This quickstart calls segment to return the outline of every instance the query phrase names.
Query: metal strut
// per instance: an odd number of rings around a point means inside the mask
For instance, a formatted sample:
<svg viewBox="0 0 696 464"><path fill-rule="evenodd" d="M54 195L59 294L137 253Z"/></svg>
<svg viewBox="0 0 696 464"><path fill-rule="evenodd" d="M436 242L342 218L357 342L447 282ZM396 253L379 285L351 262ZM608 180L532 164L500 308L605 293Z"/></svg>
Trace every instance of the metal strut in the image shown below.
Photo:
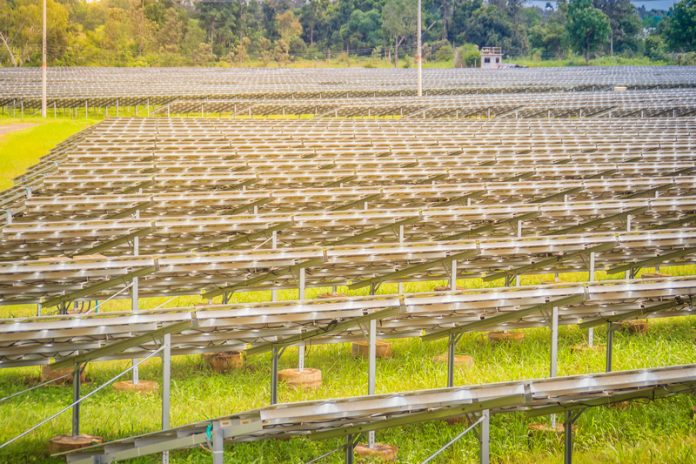
<svg viewBox="0 0 696 464"><path fill-rule="evenodd" d="M564 430L565 445L564 450L564 464L572 464L573 438L573 425L579 417L581 415L582 411L575 413L571 410L567 410L565 415Z"/></svg>
<svg viewBox="0 0 696 464"><path fill-rule="evenodd" d="M612 321L607 322L607 335L606 358L606 372L611 372L612 370L613 341L614 325Z"/></svg>
<svg viewBox="0 0 696 464"><path fill-rule="evenodd" d="M279 348L275 346L272 349L272 363L271 386L271 405L277 404L278 373L278 363L279 359L282 355L285 350L285 347Z"/></svg>
<svg viewBox="0 0 696 464"><path fill-rule="evenodd" d="M454 384L454 371L455 351L456 345L462 337L463 333L455 334L453 333L449 335L448 342L447 365L448 372L447 373L447 386L451 388Z"/></svg>

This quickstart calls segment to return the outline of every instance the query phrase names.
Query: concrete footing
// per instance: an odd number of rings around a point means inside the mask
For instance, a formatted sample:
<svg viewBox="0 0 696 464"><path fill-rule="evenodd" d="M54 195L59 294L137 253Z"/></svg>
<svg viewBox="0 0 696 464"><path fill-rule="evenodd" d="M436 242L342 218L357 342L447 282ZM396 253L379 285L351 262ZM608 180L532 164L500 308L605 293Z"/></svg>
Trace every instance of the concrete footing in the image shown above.
<svg viewBox="0 0 696 464"><path fill-rule="evenodd" d="M102 443L104 438L95 436L81 434L76 436L64 435L59 435L54 437L49 440L49 444L48 446L50 454L60 453L74 450Z"/></svg>
<svg viewBox="0 0 696 464"><path fill-rule="evenodd" d="M285 369L278 371L278 379L286 383L289 387L299 389L314 389L319 388L322 384L322 377L321 370L312 368L304 368L303 370L295 369Z"/></svg>
<svg viewBox="0 0 696 464"><path fill-rule="evenodd" d="M219 353L209 353L204 355L204 358L209 367L214 371L219 373L223 373L242 368L244 365L244 358L242 353L238 352L221 352Z"/></svg>
<svg viewBox="0 0 696 464"><path fill-rule="evenodd" d="M64 377L53 384L72 384L73 380L73 368L71 367L55 369L48 365L43 365L41 368L40 381L44 382L62 377ZM80 375L81 383L85 383L87 379L85 371L83 370Z"/></svg>
<svg viewBox="0 0 696 464"><path fill-rule="evenodd" d="M503 331L497 332L490 332L488 335L488 340L492 343L496 343L509 342L509 343L522 341L525 337L525 333L517 331L513 332Z"/></svg>
<svg viewBox="0 0 696 464"><path fill-rule="evenodd" d="M357 357L368 358L369 354L369 345L368 341L359 341L352 344L352 356ZM377 340L376 345L376 358L388 358L392 357L392 347L391 343Z"/></svg>
<svg viewBox="0 0 696 464"><path fill-rule="evenodd" d="M601 352L605 352L605 345L596 344L591 346L586 343L574 344L576 345L571 346L571 353L580 353Z"/></svg>
<svg viewBox="0 0 696 464"><path fill-rule="evenodd" d="M434 291L439 292L450 291L450 286L439 286L434 288ZM460 286L457 286L456 289L457 291L462 290L464 290L464 288Z"/></svg>
<svg viewBox="0 0 696 464"><path fill-rule="evenodd" d="M144 394L155 392L159 389L159 385L157 381L144 380L140 380L136 385L130 380L126 381L121 381L113 383L113 388L118 391L139 393Z"/></svg>
<svg viewBox="0 0 696 464"><path fill-rule="evenodd" d="M470 367L474 365L474 360L472 356L460 354L454 356L454 365L458 367ZM448 363L448 357L447 353L442 353L444 354L437 355L433 357L433 361L439 363Z"/></svg>
<svg viewBox="0 0 696 464"><path fill-rule="evenodd" d="M376 460L379 462L395 462L397 458L398 449L396 446L382 443L375 443L373 448L369 448L369 446L365 444L360 444L356 446L354 450L356 455L361 458L367 458L371 460Z"/></svg>
<svg viewBox="0 0 696 464"><path fill-rule="evenodd" d="M623 321L616 324L616 329L624 331L630 334L645 334L648 330L648 320L631 320L629 321Z"/></svg>

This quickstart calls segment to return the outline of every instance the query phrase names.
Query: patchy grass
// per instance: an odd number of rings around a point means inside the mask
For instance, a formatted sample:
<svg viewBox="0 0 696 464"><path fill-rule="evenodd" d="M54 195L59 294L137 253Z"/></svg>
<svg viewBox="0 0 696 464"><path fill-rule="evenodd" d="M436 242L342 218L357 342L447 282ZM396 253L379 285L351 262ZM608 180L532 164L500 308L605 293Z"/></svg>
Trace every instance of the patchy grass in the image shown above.
<svg viewBox="0 0 696 464"><path fill-rule="evenodd" d="M22 174L31 166L37 163L40 157L46 154L57 144L72 135L94 123L94 120L74 119L56 119L26 118L19 119L1 118L0 124L31 123L36 125L32 127L4 135L0 139L0 190L7 189L13 185L13 179Z"/></svg>

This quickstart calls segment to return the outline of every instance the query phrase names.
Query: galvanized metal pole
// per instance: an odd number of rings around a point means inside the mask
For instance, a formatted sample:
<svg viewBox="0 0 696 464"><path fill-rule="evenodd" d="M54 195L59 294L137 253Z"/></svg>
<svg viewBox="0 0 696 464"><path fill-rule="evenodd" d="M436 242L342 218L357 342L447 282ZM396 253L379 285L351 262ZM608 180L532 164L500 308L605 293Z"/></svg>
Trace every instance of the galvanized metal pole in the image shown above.
<svg viewBox="0 0 696 464"><path fill-rule="evenodd" d="M299 273L299 300L304 302L305 298L305 287L306 283L305 276L305 268L300 268ZM305 345L302 341L298 348L298 370L303 372L305 363Z"/></svg>
<svg viewBox="0 0 696 464"><path fill-rule="evenodd" d="M162 366L163 371L162 374L162 430L166 430L170 428L170 404L171 382L171 334L167 333L163 337ZM165 450L162 454L162 464L169 464L169 451Z"/></svg>
<svg viewBox="0 0 696 464"><path fill-rule="evenodd" d="M447 378L447 386L451 388L454 384L454 362L456 342L456 337L454 334L450 334L448 344L448 356L447 363L448 361L447 369L448 367Z"/></svg>
<svg viewBox="0 0 696 464"><path fill-rule="evenodd" d="M132 279L131 304L132 313L139 313L139 280L137 276ZM137 364L137 359L133 359L132 380L132 384L139 384L139 370ZM136 235L133 240L133 256L139 256L139 237ZM136 210L134 215L135 219L140 219L140 214L139 210Z"/></svg>
<svg viewBox="0 0 696 464"><path fill-rule="evenodd" d="M606 372L611 372L612 370L613 341L613 334L614 330L612 322L608 322L607 327L607 335L606 358Z"/></svg>
<svg viewBox="0 0 696 464"><path fill-rule="evenodd" d="M273 231L272 233L271 240L271 245L272 249L276 249L277 247L277 231ZM272 301L276 301L277 299L277 290L272 288L271 293L271 297Z"/></svg>
<svg viewBox="0 0 696 464"><path fill-rule="evenodd" d="M349 434L350 435L346 435L345 442L345 464L353 464L354 460L354 446L353 435Z"/></svg>
<svg viewBox="0 0 696 464"><path fill-rule="evenodd" d="M572 411L566 411L566 416L564 426L565 443L564 456L564 464L572 464L572 453L573 443L572 428L573 424Z"/></svg>
<svg viewBox="0 0 696 464"><path fill-rule="evenodd" d="M456 259L451 261L450 283L450 291L456 291L457 289L457 263Z"/></svg>
<svg viewBox="0 0 696 464"><path fill-rule="evenodd" d="M404 243L405 232L404 225L402 224L400 225L399 226L399 243L402 244ZM403 295L404 291L404 287L403 282L400 281L398 284L398 293Z"/></svg>
<svg viewBox="0 0 696 464"><path fill-rule="evenodd" d="M73 372L73 403L74 403L72 411L72 436L75 437L80 434L80 390L81 384L80 373L80 364L75 364Z"/></svg>
<svg viewBox="0 0 696 464"><path fill-rule="evenodd" d="M480 464L490 464L490 410L483 410L482 413L482 418L480 436Z"/></svg>
<svg viewBox="0 0 696 464"><path fill-rule="evenodd" d="M276 404L277 402L277 389L278 383L277 379L278 373L278 348L274 346L272 349L272 362L271 385L271 405Z"/></svg>
<svg viewBox="0 0 696 464"><path fill-rule="evenodd" d="M422 97L423 93L423 81L422 58L422 1L418 0L417 23L417 49L416 58L418 70L418 86L417 91L418 97Z"/></svg>
<svg viewBox="0 0 696 464"><path fill-rule="evenodd" d="M224 464L224 433L218 421L213 422L212 441L212 446L213 464Z"/></svg>
<svg viewBox="0 0 696 464"><path fill-rule="evenodd" d="M595 279L595 271L596 257L595 252L590 252L589 257L589 274L588 278L589 282L593 282ZM593 346L594 342L594 328L588 328L588 346Z"/></svg>
<svg viewBox="0 0 696 464"><path fill-rule="evenodd" d="M557 374L558 341L559 310L557 306L552 308L551 329L551 337L550 360L550 377L555 377ZM556 414L551 414L551 424L554 429L556 425Z"/></svg>
<svg viewBox="0 0 696 464"><path fill-rule="evenodd" d="M375 319L371 319L369 325L369 357L368 380L368 395L374 395L376 388L376 338L377 322ZM375 444L375 432L371 430L368 434L368 444L370 448L373 448Z"/></svg>
<svg viewBox="0 0 696 464"><path fill-rule="evenodd" d="M42 111L42 118L47 118L47 0L43 0L42 5Z"/></svg>

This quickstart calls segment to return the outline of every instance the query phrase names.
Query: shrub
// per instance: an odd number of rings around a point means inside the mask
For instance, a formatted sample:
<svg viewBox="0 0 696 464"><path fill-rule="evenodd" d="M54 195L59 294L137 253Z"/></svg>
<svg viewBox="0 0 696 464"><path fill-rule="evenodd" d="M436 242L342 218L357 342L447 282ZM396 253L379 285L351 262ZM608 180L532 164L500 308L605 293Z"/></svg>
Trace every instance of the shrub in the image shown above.
<svg viewBox="0 0 696 464"><path fill-rule="evenodd" d="M471 67L476 67L479 62L480 58L480 54L478 46L474 44L466 43L465 44L457 48L455 55L455 60L454 65L456 68Z"/></svg>

